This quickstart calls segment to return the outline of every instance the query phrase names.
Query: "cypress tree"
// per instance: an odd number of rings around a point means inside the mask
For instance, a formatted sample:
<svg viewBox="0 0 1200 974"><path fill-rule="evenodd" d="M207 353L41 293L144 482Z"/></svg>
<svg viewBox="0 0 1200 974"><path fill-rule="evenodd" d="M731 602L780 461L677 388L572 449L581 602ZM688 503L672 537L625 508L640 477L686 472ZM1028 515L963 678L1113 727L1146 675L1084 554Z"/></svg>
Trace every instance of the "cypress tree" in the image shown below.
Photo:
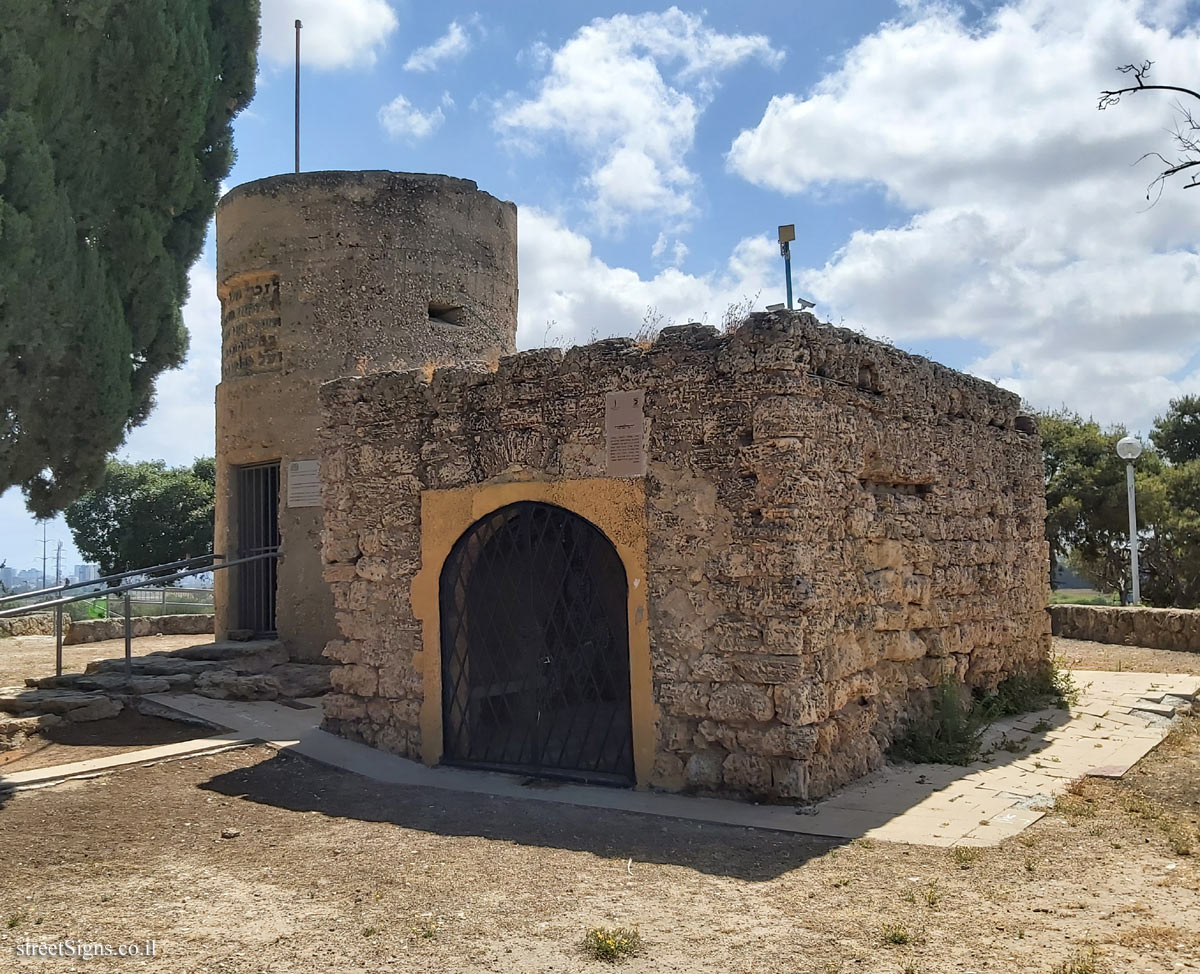
<svg viewBox="0 0 1200 974"><path fill-rule="evenodd" d="M0 491L19 484L34 515L48 517L101 481L107 457L152 410L156 377L183 362L188 344L180 310L187 297L189 269L200 254L220 188L234 161L231 121L253 96L258 34L258 0L0 0L0 222Z"/></svg>

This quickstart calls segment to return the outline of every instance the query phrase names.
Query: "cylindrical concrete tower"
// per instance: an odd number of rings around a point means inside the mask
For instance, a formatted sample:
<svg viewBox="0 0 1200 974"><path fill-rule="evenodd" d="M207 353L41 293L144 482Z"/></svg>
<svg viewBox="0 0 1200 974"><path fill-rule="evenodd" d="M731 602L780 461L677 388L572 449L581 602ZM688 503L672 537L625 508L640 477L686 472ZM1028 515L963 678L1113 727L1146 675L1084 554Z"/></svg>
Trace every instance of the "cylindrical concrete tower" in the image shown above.
<svg viewBox="0 0 1200 974"><path fill-rule="evenodd" d="M217 280L222 309L222 378L216 393L217 492L214 548L231 559L278 547L280 558L216 573L217 637L242 629L257 635L277 632L294 660L314 661L337 632L331 598L321 576L319 471L315 458L319 414L317 388L324 381L355 373L467 362L492 362L515 349L517 302L517 207L478 190L475 182L444 176L375 171L302 173L276 176L241 185L222 198L217 211Z"/></svg>

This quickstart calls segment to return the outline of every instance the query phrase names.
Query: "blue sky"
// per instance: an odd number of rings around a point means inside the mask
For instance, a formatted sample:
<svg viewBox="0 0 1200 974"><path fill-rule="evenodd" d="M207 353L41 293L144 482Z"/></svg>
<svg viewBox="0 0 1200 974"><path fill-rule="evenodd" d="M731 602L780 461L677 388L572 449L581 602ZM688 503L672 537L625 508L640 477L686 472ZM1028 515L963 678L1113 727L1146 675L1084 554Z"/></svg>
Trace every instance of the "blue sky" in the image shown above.
<svg viewBox="0 0 1200 974"><path fill-rule="evenodd" d="M1004 384L1040 408L1060 405L1144 431L1172 396L1200 389L1200 195L1172 187L1154 208L1143 199L1153 168L1132 165L1144 151L1170 151L1171 100L1142 94L1107 112L1096 112L1096 92L1119 83L1115 65L1152 58L1155 79L1193 85L1200 60L1199 3L1176 0L1019 0L1009 3L896 2L732 3L676 7L601 3L419 3L414 0L264 0L258 96L236 123L238 160L227 186L292 169L292 22L304 20L302 168L423 170L467 177L519 206L522 348L636 332L649 308L665 320L719 322L730 305L781 302L784 282L774 231L779 223L797 224L793 258L798 292L816 300L818 315ZM183 463L213 450L212 390L218 380L219 317L211 247L192 273L192 296L185 311L193 348L185 368L160 378L157 411L126 443L119 455ZM21 569L40 559L41 533L12 491L0 498L0 558ZM48 528L75 564L69 531L59 519Z"/></svg>

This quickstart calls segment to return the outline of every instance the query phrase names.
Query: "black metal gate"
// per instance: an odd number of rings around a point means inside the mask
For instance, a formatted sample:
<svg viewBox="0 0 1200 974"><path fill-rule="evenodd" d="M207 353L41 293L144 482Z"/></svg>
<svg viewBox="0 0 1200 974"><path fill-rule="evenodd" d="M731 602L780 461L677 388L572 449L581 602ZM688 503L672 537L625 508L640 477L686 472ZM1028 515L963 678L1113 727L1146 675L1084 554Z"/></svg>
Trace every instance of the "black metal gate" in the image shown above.
<svg viewBox="0 0 1200 974"><path fill-rule="evenodd" d="M621 559L610 541L594 525L565 509L544 503L520 502L499 509L472 525L457 542L441 571L440 592L443 689L444 759L447 763L614 784L631 784L633 775L627 613L627 581Z"/></svg>
<svg viewBox="0 0 1200 974"><path fill-rule="evenodd" d="M280 463L237 467L236 495L237 501L237 540L239 557L278 552L280 541L278 518L280 479ZM237 592L236 628L250 630L256 635L273 635L276 630L276 602L277 558L265 558L235 567Z"/></svg>

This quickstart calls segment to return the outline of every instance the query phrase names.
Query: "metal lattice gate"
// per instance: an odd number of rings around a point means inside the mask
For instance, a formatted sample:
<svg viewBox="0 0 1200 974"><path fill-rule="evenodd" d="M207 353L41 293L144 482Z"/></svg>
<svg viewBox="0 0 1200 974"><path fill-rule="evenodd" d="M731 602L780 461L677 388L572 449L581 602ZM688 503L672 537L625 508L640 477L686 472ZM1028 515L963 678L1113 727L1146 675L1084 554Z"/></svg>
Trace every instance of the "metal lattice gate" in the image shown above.
<svg viewBox="0 0 1200 974"><path fill-rule="evenodd" d="M458 540L443 568L440 581L443 688L444 760L448 763L597 782L629 785L633 780L626 576L619 556L610 541L592 524L565 509L543 503L521 502L501 508L477 522Z"/></svg>
<svg viewBox="0 0 1200 974"><path fill-rule="evenodd" d="M278 519L280 480L280 464L273 463L240 467L236 469L237 527L238 557L278 552L280 543ZM276 630L276 603L277 563L275 558L266 558L235 567L237 592L236 628L250 630L256 635L273 635Z"/></svg>

